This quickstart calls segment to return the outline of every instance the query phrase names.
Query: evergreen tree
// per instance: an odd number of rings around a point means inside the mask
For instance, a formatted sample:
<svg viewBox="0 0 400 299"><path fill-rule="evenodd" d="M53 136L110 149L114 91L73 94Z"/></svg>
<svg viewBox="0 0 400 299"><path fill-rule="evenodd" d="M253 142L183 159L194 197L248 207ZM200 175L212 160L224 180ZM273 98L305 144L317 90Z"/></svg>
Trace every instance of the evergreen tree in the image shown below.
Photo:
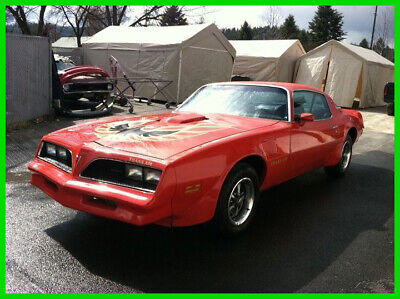
<svg viewBox="0 0 400 299"><path fill-rule="evenodd" d="M298 26L297 26L293 15L289 14L289 15L285 20L281 27L279 29L279 38L284 39L297 39L299 34L299 30Z"/></svg>
<svg viewBox="0 0 400 299"><path fill-rule="evenodd" d="M169 6L168 8L167 6L160 20L159 24L162 26L186 25L188 24L187 22L187 18L185 18L185 14L182 12L182 8L178 6Z"/></svg>
<svg viewBox="0 0 400 299"><path fill-rule="evenodd" d="M249 24L248 24L246 20L241 27L241 29L239 31L238 39L241 40L252 40L253 38L253 33L252 29Z"/></svg>
<svg viewBox="0 0 400 299"><path fill-rule="evenodd" d="M383 53L387 46L386 45L383 39L380 37L376 42L373 47L373 50L378 53L378 54L383 55Z"/></svg>
<svg viewBox="0 0 400 299"><path fill-rule="evenodd" d="M237 40L239 35L238 32L239 31L235 28L225 28L227 29L222 29L222 32L228 40Z"/></svg>
<svg viewBox="0 0 400 299"><path fill-rule="evenodd" d="M274 26L270 27L271 26L266 26L262 27L253 27L252 29L253 39L258 40L264 40L277 39L279 38L278 31L279 31L278 27Z"/></svg>
<svg viewBox="0 0 400 299"><path fill-rule="evenodd" d="M312 41L316 47L332 39L340 41L344 39L345 33L342 28L343 26L343 15L336 10L329 6L319 6L311 22L309 22L309 27Z"/></svg>
<svg viewBox="0 0 400 299"><path fill-rule="evenodd" d="M309 51L313 49L313 47L312 38L310 33L304 29L303 29L299 31L298 38L306 51Z"/></svg>
<svg viewBox="0 0 400 299"><path fill-rule="evenodd" d="M368 50L369 46L368 41L364 38L363 38L359 44L360 47L367 48Z"/></svg>

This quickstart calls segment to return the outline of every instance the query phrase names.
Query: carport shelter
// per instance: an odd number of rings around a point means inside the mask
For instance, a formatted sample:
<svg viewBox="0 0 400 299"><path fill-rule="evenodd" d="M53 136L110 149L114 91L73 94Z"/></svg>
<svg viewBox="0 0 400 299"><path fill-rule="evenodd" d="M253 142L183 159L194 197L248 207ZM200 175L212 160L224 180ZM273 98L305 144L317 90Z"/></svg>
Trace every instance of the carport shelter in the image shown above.
<svg viewBox="0 0 400 299"><path fill-rule="evenodd" d="M394 64L375 52L371 50L341 42L335 40L331 40L307 53L300 58L296 65L297 72L295 82L311 85L324 91L329 94L337 105L344 107L352 107L355 101L359 101L359 108L380 106L384 105L383 96L383 92L385 83L394 80Z"/></svg>
<svg viewBox="0 0 400 299"><path fill-rule="evenodd" d="M222 33L213 23L209 25L197 25L136 27L110 26L99 32L83 43L83 55L85 64L94 65L110 71L109 60L110 55L115 57L128 77L161 79L173 81L165 90L166 99L159 93L155 98L180 103L199 87L210 82L229 81L232 73L233 63L235 56L235 50ZM156 88L151 84L142 83L135 85L136 89L135 96L149 98L156 92Z"/></svg>
<svg viewBox="0 0 400 299"><path fill-rule="evenodd" d="M230 40L231 43L236 51L236 57L233 70L233 76L238 76L247 77L251 80L258 81L267 81L292 82L296 61L301 55L305 54L305 50L299 40Z"/></svg>
<svg viewBox="0 0 400 299"><path fill-rule="evenodd" d="M78 65L82 64L82 48L77 46L77 41L76 37L60 37L56 42L52 43L52 48L54 53L64 56L66 56L70 57L72 61ZM89 39L91 37L84 36L80 38L82 43L83 42Z"/></svg>

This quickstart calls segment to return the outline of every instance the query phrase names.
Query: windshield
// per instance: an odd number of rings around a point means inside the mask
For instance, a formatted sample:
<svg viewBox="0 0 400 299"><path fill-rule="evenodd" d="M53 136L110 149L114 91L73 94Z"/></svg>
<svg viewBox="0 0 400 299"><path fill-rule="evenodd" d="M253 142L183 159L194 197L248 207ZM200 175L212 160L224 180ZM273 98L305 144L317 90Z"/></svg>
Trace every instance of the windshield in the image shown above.
<svg viewBox="0 0 400 299"><path fill-rule="evenodd" d="M56 61L56 66L58 71L62 71L62 70L70 68L76 66L71 62L64 62L60 60L58 61Z"/></svg>
<svg viewBox="0 0 400 299"><path fill-rule="evenodd" d="M282 120L288 120L287 92L284 89L277 87L250 85L227 85L212 85L206 86L200 89L186 100L177 110L182 111L187 111L196 112L201 114L214 113L221 113L233 115L260 118Z"/></svg>

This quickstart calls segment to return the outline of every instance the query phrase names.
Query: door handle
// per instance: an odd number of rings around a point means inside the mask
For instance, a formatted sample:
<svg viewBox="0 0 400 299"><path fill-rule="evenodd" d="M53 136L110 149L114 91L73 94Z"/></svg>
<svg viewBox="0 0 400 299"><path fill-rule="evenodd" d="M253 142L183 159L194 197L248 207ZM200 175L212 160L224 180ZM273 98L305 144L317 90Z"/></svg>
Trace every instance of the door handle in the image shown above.
<svg viewBox="0 0 400 299"><path fill-rule="evenodd" d="M338 128L337 124L336 126L335 124L332 128L332 129L337 130Z"/></svg>

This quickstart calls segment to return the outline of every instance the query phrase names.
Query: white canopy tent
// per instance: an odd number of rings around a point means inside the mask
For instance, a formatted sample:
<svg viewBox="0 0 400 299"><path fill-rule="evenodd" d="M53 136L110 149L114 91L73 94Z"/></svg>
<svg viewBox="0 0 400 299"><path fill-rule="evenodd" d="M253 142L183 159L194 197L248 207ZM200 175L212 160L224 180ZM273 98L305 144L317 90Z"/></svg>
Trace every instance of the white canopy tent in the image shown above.
<svg viewBox="0 0 400 299"><path fill-rule="evenodd" d="M77 41L76 37L60 37L56 42L52 43L52 48L54 53L64 56L66 56L70 57L72 61L76 63L78 65L82 64L82 48L77 46ZM89 39L90 37L83 36L85 37L81 37L81 42L83 42Z"/></svg>
<svg viewBox="0 0 400 299"><path fill-rule="evenodd" d="M263 81L292 82L296 61L301 55L305 54L305 50L299 40L232 40L230 41L236 51L236 57L233 70L233 75L248 77L252 80Z"/></svg>
<svg viewBox="0 0 400 299"><path fill-rule="evenodd" d="M352 107L355 100L359 102L359 108L379 106L384 105L383 96L383 92L385 83L394 80L394 64L375 52L371 50L341 42L335 40L331 40L307 53L300 58L296 65L297 72L295 82L311 85L324 91L331 96L337 105L344 107Z"/></svg>
<svg viewBox="0 0 400 299"><path fill-rule="evenodd" d="M180 103L200 86L211 82L228 81L231 77L235 51L229 42L218 28L213 24L208 25L198 25L138 27L110 26L99 32L83 43L84 63L100 67L106 70L110 70L109 61L109 55L115 57L128 77L161 79L173 81L163 92L167 95L167 101ZM135 96L149 98L155 93L155 87L150 84L136 84Z"/></svg>

